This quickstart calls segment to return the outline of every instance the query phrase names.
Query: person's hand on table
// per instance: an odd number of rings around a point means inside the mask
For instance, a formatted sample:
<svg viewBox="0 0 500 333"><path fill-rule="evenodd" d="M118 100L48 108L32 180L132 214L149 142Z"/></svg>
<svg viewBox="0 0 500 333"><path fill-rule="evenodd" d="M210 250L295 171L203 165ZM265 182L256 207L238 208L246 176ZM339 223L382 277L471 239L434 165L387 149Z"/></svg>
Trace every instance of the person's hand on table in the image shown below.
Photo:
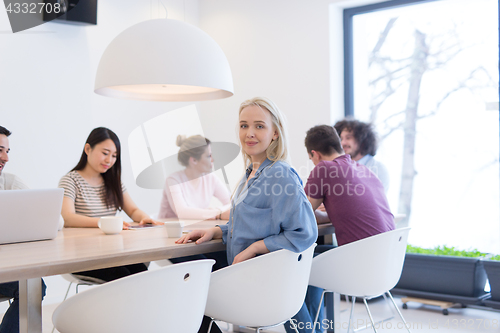
<svg viewBox="0 0 500 333"><path fill-rule="evenodd" d="M214 236L214 233L212 229L208 229L204 230L194 230L183 236L174 242L177 244L185 244L189 242L190 241L195 241L197 245L198 244L212 240Z"/></svg>
<svg viewBox="0 0 500 333"><path fill-rule="evenodd" d="M123 230L128 230L130 226L130 223L124 222L123 223Z"/></svg>
<svg viewBox="0 0 500 333"><path fill-rule="evenodd" d="M142 225L145 224L151 224L158 225L162 225L165 223L155 221L149 217L146 217L142 219L142 220L138 223Z"/></svg>

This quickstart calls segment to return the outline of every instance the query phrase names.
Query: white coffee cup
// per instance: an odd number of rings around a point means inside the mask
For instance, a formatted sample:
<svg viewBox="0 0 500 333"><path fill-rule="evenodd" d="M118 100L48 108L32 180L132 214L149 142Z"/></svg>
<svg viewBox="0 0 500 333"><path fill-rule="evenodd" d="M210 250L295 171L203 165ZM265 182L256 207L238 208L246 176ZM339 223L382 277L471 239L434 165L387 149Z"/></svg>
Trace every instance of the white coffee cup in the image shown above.
<svg viewBox="0 0 500 333"><path fill-rule="evenodd" d="M123 228L123 217L119 216L105 216L107 217L102 217L99 219L98 226L105 234L117 234L121 232Z"/></svg>
<svg viewBox="0 0 500 333"><path fill-rule="evenodd" d="M166 221L168 222L164 222L164 224L167 229L167 233L169 238L177 238L181 237L184 225L184 221Z"/></svg>

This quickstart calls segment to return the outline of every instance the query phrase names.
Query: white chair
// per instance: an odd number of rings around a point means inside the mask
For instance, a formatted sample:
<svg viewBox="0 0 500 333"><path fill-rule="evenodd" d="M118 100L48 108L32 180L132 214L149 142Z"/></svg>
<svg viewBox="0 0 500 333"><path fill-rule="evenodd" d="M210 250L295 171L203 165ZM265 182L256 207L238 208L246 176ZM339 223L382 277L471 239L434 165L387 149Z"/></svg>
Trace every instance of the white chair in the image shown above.
<svg viewBox="0 0 500 333"><path fill-rule="evenodd" d="M12 297L5 296L0 294L0 302L9 301L9 304L11 304L11 301Z"/></svg>
<svg viewBox="0 0 500 333"><path fill-rule="evenodd" d="M69 285L63 301L67 298L70 289L73 284L77 285L76 286L76 292L78 295L78 287L84 285L84 286L99 285L105 283L105 281L95 278L84 276L77 275L73 274L69 273L71 274L62 274L61 277L62 277L69 282Z"/></svg>
<svg viewBox="0 0 500 333"><path fill-rule="evenodd" d="M173 264L170 260L166 259L162 259L164 260L157 260L153 262L158 265L160 267L165 267Z"/></svg>
<svg viewBox="0 0 500 333"><path fill-rule="evenodd" d="M61 277L68 281L69 285L63 301L66 300L70 290L71 287L74 283L76 286L76 294L78 294L79 285L80 286L87 286L98 285L106 283L106 281L102 280L101 279L83 275L81 275L73 273L70 273L66 274L62 274ZM145 263L146 267L149 267L150 263L149 262ZM167 265L160 265L162 267ZM164 260L167 261L169 260Z"/></svg>
<svg viewBox="0 0 500 333"><path fill-rule="evenodd" d="M64 297L63 302L67 299L70 290L72 285L75 284L76 286L76 294L78 294L79 290L79 286L86 286L99 285L105 283L106 281L96 278L79 275L70 273L66 274L60 274L62 275L60 276L70 283L69 284L66 293ZM51 332L52 333L56 330L54 326Z"/></svg>
<svg viewBox="0 0 500 333"><path fill-rule="evenodd" d="M399 222L405 219L406 218L406 214L401 214L396 213L392 214L394 215L394 222L397 226L398 222Z"/></svg>
<svg viewBox="0 0 500 333"><path fill-rule="evenodd" d="M296 253L286 250L281 250L262 255L219 270L212 273L209 292L205 314L212 318L209 333L214 320L220 320L242 326L254 328L258 333L262 329L279 325L289 320L299 311L304 301L308 283L313 253L315 244L301 253Z"/></svg>
<svg viewBox="0 0 500 333"><path fill-rule="evenodd" d="M156 270L143 272L110 282L84 291L69 298L57 307L53 315L53 324L60 333L83 333L96 332L119 333L156 332L177 332L194 333L198 331L203 317L209 285L211 269L215 260L199 260L170 266Z"/></svg>
<svg viewBox="0 0 500 333"><path fill-rule="evenodd" d="M329 291L353 297L349 321L348 332L350 332L353 311L356 297L362 297L374 331L377 332L368 306L367 299L386 294L388 295L409 332L407 325L389 290L395 286L400 278L404 262L408 235L410 228L402 228L376 235L334 248L319 255L313 259L309 284L324 289L321 302L325 292ZM318 318L319 310L314 322L315 328Z"/></svg>

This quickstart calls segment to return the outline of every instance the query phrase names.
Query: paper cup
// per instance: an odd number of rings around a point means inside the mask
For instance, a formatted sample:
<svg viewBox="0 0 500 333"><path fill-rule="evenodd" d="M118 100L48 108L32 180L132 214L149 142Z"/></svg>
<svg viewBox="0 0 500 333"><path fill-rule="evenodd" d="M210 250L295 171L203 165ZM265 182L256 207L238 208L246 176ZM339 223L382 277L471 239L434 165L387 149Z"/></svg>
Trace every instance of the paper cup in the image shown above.
<svg viewBox="0 0 500 333"><path fill-rule="evenodd" d="M184 225L185 224L181 221L169 221L164 223L164 224L167 229L167 233L169 238L177 238L181 237Z"/></svg>

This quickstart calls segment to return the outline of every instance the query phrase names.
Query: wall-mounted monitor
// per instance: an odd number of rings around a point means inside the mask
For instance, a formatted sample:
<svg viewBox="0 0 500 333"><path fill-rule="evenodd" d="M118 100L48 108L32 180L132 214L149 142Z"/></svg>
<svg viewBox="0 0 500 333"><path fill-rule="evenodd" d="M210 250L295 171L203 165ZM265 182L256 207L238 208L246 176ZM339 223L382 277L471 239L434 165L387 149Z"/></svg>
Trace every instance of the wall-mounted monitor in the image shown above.
<svg viewBox="0 0 500 333"><path fill-rule="evenodd" d="M48 21L52 20L59 23L84 24L90 24L97 25L97 0L44 0L47 8L51 6L60 8L60 12L56 14L56 10L49 13L46 9L44 15L44 21Z"/></svg>

